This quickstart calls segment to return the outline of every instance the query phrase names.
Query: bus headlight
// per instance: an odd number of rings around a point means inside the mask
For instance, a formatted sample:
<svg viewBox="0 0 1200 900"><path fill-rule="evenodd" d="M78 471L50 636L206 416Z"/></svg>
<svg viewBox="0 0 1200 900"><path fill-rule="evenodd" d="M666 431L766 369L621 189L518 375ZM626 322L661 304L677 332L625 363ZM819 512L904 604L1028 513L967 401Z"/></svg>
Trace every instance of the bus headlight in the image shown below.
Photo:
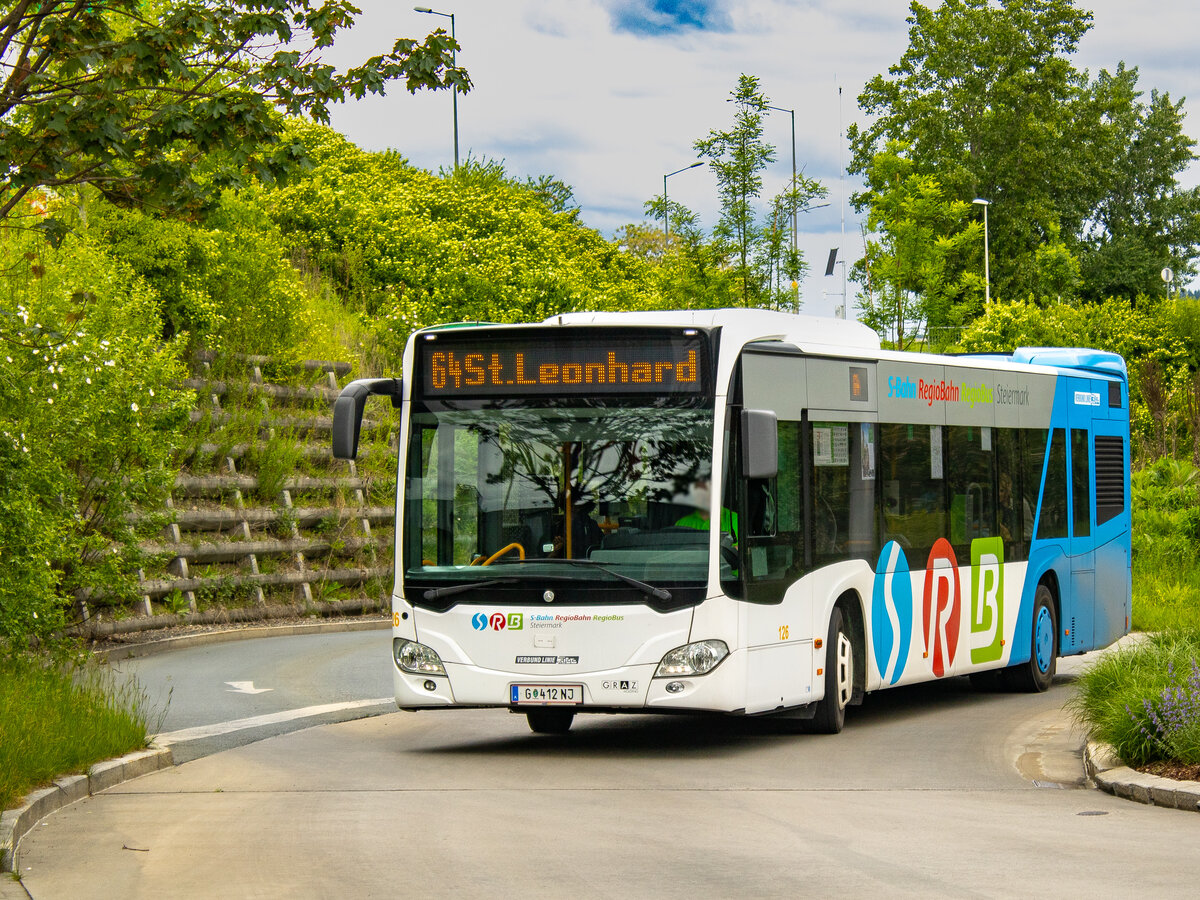
<svg viewBox="0 0 1200 900"><path fill-rule="evenodd" d="M729 653L726 642L718 640L705 640L678 647L668 652L661 661L655 674L655 678L664 677L691 676L703 675L713 670Z"/></svg>
<svg viewBox="0 0 1200 900"><path fill-rule="evenodd" d="M417 675L447 675L438 654L431 648L421 644L396 637L393 641L393 652L397 664L403 671Z"/></svg>

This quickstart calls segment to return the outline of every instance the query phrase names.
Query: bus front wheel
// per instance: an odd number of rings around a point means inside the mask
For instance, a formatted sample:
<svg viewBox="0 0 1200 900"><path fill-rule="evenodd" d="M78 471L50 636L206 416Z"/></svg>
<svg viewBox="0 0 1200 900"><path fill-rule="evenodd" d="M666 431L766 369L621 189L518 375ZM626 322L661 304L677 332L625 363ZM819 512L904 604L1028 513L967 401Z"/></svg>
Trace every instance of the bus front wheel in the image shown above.
<svg viewBox="0 0 1200 900"><path fill-rule="evenodd" d="M1058 626L1052 594L1046 584L1039 584L1036 591L1033 610L1030 658L1027 663L1022 663L1005 670L1006 680L1013 690L1028 692L1044 692L1051 686L1056 669L1056 659L1058 651Z"/></svg>
<svg viewBox="0 0 1200 900"><path fill-rule="evenodd" d="M539 734L564 735L568 732L573 722L574 712L570 710L558 708L539 708L526 711L527 722L532 732Z"/></svg>
<svg viewBox="0 0 1200 900"><path fill-rule="evenodd" d="M826 663L824 668L825 696L818 704L816 713L811 722L811 730L817 733L830 734L840 733L844 725L845 709L852 697L854 685L854 670L853 647L841 608L835 607L831 616L826 647Z"/></svg>

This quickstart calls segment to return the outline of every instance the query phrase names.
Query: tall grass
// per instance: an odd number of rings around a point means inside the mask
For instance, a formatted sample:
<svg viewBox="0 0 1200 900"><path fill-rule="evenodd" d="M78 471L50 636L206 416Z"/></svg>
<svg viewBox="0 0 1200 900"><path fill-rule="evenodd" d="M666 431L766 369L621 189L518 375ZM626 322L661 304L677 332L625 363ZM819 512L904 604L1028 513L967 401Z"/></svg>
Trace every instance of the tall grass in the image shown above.
<svg viewBox="0 0 1200 900"><path fill-rule="evenodd" d="M1068 704L1077 719L1097 740L1110 744L1124 761L1134 766L1165 759L1192 765L1200 763L1200 625L1190 629L1151 634L1144 642L1106 654L1077 681L1077 694Z"/></svg>
<svg viewBox="0 0 1200 900"><path fill-rule="evenodd" d="M159 727L164 710L156 713L148 707L146 694L133 682L118 684L110 672L91 666L80 668L49 663L44 659L27 655L0 655L0 810L16 806L24 795L62 775L84 773L91 764L145 747L150 726Z"/></svg>
<svg viewBox="0 0 1200 900"><path fill-rule="evenodd" d="M1200 627L1200 471L1187 462L1163 458L1133 474L1132 481L1133 531L1133 584L1132 625L1135 630L1155 632Z"/></svg>

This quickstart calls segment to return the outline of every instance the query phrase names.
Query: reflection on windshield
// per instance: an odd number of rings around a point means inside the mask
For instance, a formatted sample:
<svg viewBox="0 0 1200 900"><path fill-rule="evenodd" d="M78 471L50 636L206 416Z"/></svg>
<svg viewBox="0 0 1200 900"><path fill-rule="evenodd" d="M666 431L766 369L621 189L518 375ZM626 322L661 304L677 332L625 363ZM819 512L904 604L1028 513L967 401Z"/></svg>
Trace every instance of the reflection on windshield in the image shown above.
<svg viewBox="0 0 1200 900"><path fill-rule="evenodd" d="M556 577L612 582L594 567L557 568L540 560L590 560L625 576L654 584L702 583L708 572L708 545L705 516L696 516L697 506L710 504L704 486L711 471L712 410L676 408L592 408L481 409L413 413L407 484L404 563L407 576L457 583L496 578L499 567L508 575L520 571L551 571Z"/></svg>

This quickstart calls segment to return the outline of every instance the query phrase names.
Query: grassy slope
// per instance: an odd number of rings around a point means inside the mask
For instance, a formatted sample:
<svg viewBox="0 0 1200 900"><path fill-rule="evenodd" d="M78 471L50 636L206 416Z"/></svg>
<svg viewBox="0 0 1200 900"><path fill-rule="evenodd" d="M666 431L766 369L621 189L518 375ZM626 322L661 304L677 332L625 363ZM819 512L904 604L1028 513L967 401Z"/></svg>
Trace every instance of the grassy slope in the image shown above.
<svg viewBox="0 0 1200 900"><path fill-rule="evenodd" d="M0 657L0 810L17 806L24 794L65 774L84 773L91 764L145 747L153 717L146 707L144 696L138 689L114 684L112 678L95 669L69 671L29 656Z"/></svg>

